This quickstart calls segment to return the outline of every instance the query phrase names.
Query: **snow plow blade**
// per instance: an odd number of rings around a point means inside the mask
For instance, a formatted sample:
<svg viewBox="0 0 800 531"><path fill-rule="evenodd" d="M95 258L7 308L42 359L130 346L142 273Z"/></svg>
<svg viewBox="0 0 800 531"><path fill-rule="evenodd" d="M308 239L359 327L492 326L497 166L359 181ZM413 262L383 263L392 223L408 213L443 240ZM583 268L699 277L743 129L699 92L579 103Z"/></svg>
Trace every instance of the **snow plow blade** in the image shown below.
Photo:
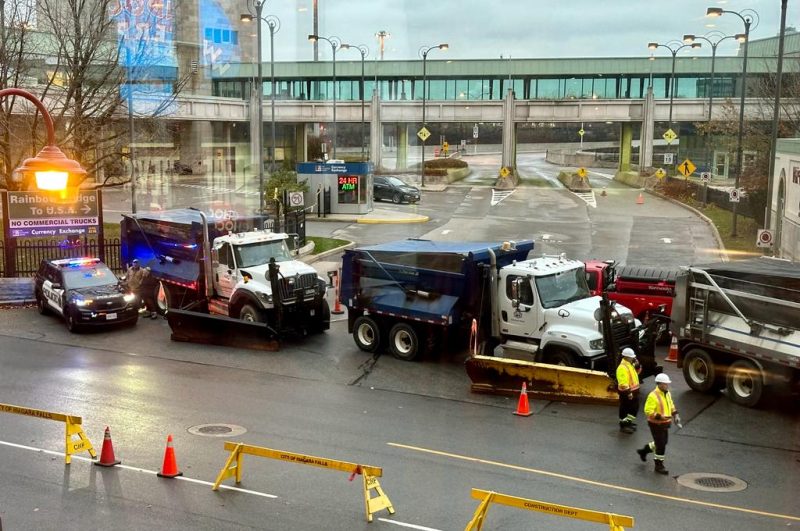
<svg viewBox="0 0 800 531"><path fill-rule="evenodd" d="M167 312L167 320L172 331L171 340L178 341L271 351L279 351L279 344L277 340L277 334L269 325L262 323L255 323L218 315L213 315L185 310L171 309Z"/></svg>
<svg viewBox="0 0 800 531"><path fill-rule="evenodd" d="M526 382L528 395L538 399L571 402L615 405L619 404L615 382L604 372L532 362L507 358L474 356L467 359L465 363L468 376L472 382L471 391L477 393L501 394L514 396L519 394L523 383Z"/></svg>

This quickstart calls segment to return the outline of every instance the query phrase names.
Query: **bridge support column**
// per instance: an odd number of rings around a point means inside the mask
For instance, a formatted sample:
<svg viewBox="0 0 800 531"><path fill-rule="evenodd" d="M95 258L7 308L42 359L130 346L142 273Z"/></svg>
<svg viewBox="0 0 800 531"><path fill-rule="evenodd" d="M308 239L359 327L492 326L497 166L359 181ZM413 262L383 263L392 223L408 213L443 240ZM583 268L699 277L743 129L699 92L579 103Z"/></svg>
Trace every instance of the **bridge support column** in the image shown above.
<svg viewBox="0 0 800 531"><path fill-rule="evenodd" d="M640 143L639 164L640 172L653 165L653 146L655 114L655 102L652 87L648 87L646 96L644 101L643 116L640 138Z"/></svg>
<svg viewBox="0 0 800 531"><path fill-rule="evenodd" d="M373 88L372 100L370 106L370 158L376 170L382 168L382 146L383 142L380 106L380 98L377 90Z"/></svg>
<svg viewBox="0 0 800 531"><path fill-rule="evenodd" d="M408 124L400 123L396 127L396 137L397 141L396 152L396 163L395 168L396 170L407 169L408 165Z"/></svg>
<svg viewBox="0 0 800 531"><path fill-rule="evenodd" d="M631 123L621 123L619 154L619 162L618 171L623 172L630 171L631 167L632 141L633 130Z"/></svg>
<svg viewBox="0 0 800 531"><path fill-rule="evenodd" d="M300 123L295 125L295 161L297 162L308 161L308 154L307 127L305 123Z"/></svg>
<svg viewBox="0 0 800 531"><path fill-rule="evenodd" d="M213 160L213 149L204 151L202 144L213 138L213 132L210 121L184 121L182 124L181 133L179 136L179 150L181 163L190 167L195 175L199 174L201 175L211 171Z"/></svg>
<svg viewBox="0 0 800 531"><path fill-rule="evenodd" d="M516 168L516 135L514 117L514 106L515 100L513 90L509 88L504 103L503 143L502 154L502 166L512 168Z"/></svg>

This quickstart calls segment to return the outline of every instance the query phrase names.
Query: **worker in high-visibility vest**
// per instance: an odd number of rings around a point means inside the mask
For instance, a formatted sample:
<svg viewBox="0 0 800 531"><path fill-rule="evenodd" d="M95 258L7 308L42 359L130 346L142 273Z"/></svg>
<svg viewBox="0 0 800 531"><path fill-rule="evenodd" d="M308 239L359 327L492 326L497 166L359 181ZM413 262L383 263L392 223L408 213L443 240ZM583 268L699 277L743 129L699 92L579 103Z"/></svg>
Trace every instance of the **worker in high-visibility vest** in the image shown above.
<svg viewBox="0 0 800 531"><path fill-rule="evenodd" d="M668 387L671 381L668 375L662 373L655 376L656 388L648 396L646 400L644 410L647 417L653 440L642 448L636 450L641 460L646 461L647 454L654 453L655 466L654 472L667 476L668 472L664 465L666 446L668 442L668 431L673 420L674 419L679 428L683 425L674 404Z"/></svg>
<svg viewBox="0 0 800 531"><path fill-rule="evenodd" d="M636 429L636 419L639 407L639 380L638 375L641 370L641 368L636 361L636 355L632 348L626 348L622 350L622 360L617 368L616 375L619 398L619 423L620 431L624 433L633 433Z"/></svg>

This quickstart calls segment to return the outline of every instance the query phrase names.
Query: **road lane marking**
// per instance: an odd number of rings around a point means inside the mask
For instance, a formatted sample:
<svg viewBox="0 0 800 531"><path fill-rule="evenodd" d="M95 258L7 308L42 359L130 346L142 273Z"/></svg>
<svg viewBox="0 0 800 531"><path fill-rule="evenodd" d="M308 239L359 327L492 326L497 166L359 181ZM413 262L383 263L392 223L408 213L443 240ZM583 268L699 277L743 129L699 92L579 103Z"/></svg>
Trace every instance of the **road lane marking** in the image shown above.
<svg viewBox="0 0 800 531"><path fill-rule="evenodd" d="M399 521L387 519L382 517L377 519L379 521L413 529L424 531L441 531L441 530L434 528L427 527L419 525L407 523Z"/></svg>
<svg viewBox="0 0 800 531"><path fill-rule="evenodd" d="M483 464L541 475L630 493L707 507L781 519L800 521L800 516L788 515L707 502L674 496L602 482L587 479L543 470L473 457L398 443L387 442L386 444L393 447L404 449L466 461Z"/></svg>
<svg viewBox="0 0 800 531"><path fill-rule="evenodd" d="M55 456L63 457L65 453L3 441L0 441L0 445L42 453ZM224 489L273 499L278 498L278 496L270 494L227 485L220 485L220 488ZM117 468L138 472L150 474L154 476L157 475L158 471L145 469L122 464L113 466ZM173 479L209 486L213 486L215 483L184 476L178 476ZM73 459L92 463L95 460L82 456L72 455Z"/></svg>

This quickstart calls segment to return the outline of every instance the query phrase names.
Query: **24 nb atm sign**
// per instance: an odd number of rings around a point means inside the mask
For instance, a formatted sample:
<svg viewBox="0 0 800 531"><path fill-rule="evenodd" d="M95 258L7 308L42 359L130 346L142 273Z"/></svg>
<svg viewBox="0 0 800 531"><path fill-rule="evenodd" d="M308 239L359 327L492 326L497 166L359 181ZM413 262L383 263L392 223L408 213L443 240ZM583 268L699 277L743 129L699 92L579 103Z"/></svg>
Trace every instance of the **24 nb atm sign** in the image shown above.
<svg viewBox="0 0 800 531"><path fill-rule="evenodd" d="M12 237L35 236L54 236L77 235L95 231L100 222L98 191L81 191L73 202L65 203L58 203L45 193L9 191L7 196L8 224Z"/></svg>

